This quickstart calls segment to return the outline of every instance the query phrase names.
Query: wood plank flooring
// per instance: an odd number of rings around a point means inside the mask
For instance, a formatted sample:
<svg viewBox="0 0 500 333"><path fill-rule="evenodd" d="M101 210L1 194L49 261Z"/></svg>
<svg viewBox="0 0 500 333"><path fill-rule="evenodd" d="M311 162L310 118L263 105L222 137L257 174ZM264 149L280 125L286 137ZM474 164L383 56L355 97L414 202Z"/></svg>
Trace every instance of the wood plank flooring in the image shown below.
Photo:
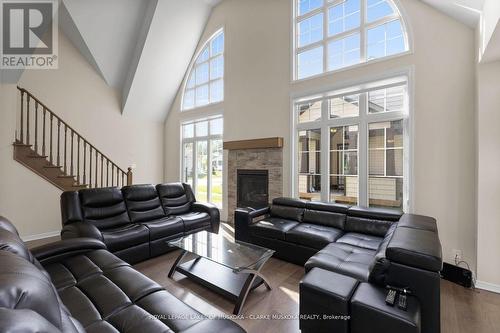
<svg viewBox="0 0 500 333"><path fill-rule="evenodd" d="M272 257L263 268L262 272L270 280L273 290L268 292L263 285L250 293L242 312L245 318L241 320L235 320L250 333L292 333L299 332L298 320L282 320L250 319L250 316L281 314L294 316L298 314L298 284L304 273L303 267L288 263ZM500 332L500 295L482 290L470 290L449 282L442 280L441 287L441 333L487 333ZM191 281L179 273L175 273L172 280L167 277L168 271L178 255L178 250L138 264L134 267L162 285L171 293L205 315L231 315L234 304L209 290ZM233 233L230 226L224 225L223 230L229 234ZM29 242L30 247L39 245L48 241Z"/></svg>

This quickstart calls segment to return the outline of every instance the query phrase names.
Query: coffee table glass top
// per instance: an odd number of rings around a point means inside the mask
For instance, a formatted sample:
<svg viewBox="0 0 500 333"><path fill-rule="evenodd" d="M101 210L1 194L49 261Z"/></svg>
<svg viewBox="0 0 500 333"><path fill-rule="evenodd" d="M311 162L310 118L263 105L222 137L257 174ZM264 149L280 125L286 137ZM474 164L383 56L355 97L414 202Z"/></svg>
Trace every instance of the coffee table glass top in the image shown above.
<svg viewBox="0 0 500 333"><path fill-rule="evenodd" d="M219 234L211 233L206 231L202 231L192 234L184 236L175 240L167 241L168 245L177 247L201 257L208 259L237 271L248 269L253 269L256 265L272 256L274 250L269 249L252 244L238 241L234 241L221 230Z"/></svg>

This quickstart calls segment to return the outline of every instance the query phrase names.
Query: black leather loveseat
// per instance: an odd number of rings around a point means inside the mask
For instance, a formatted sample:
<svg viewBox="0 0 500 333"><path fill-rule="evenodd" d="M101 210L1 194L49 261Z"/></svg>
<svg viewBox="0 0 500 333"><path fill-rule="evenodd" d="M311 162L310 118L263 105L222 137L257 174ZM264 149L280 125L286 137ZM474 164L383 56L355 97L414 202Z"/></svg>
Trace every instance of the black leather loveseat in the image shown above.
<svg viewBox="0 0 500 333"><path fill-rule="evenodd" d="M438 236L436 222L433 218L383 209L355 207L332 203L310 202L287 198L276 198L270 207L259 209L238 208L235 212L235 233L236 239L274 249L277 257L305 266L306 274L300 286L300 312L304 315L316 315L336 313L352 318L347 322L322 320L301 320L300 324L302 332L385 332L389 333L420 332L440 332L440 272L442 265L441 245ZM384 304L387 285L410 290L407 312Z"/></svg>
<svg viewBox="0 0 500 333"><path fill-rule="evenodd" d="M62 239L89 237L102 241L106 246L108 250L129 263L136 263L172 250L167 244L168 240L199 231L206 230L217 233L219 229L220 217L218 208L211 204L197 202L190 186L182 183L169 183L156 185L137 185L127 186L120 189L115 187L109 188L85 189L78 191L71 191L65 192L61 195L62 227L61 235Z"/></svg>
<svg viewBox="0 0 500 333"><path fill-rule="evenodd" d="M18 235L14 226L4 218L0 216L0 331L31 333L38 332L55 333L60 332L69 333L94 332L99 333L136 332L229 333L241 333L245 331L232 321L223 319L209 319L172 295L157 284L108 251L101 241L90 238L80 238L56 242L29 251Z"/></svg>

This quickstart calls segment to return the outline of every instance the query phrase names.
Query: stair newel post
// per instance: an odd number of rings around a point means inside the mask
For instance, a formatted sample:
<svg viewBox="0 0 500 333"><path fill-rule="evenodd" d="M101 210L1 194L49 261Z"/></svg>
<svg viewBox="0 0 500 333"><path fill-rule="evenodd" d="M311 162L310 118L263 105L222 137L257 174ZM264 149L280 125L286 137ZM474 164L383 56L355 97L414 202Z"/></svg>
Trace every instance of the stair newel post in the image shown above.
<svg viewBox="0 0 500 333"><path fill-rule="evenodd" d="M77 141L77 178L78 184L80 181L80 137L78 134Z"/></svg>
<svg viewBox="0 0 500 333"><path fill-rule="evenodd" d="M92 147L89 143L89 187L92 187Z"/></svg>
<svg viewBox="0 0 500 333"><path fill-rule="evenodd" d="M104 158L102 154L101 155L101 162L100 179L101 187L104 187L103 177L104 173Z"/></svg>
<svg viewBox="0 0 500 333"><path fill-rule="evenodd" d="M27 107L26 118L27 122L26 137L26 144L30 145L30 95L27 95Z"/></svg>
<svg viewBox="0 0 500 333"><path fill-rule="evenodd" d="M53 115L51 112L50 117L50 122L49 141L49 160L52 165L53 163Z"/></svg>
<svg viewBox="0 0 500 333"><path fill-rule="evenodd" d="M68 126L64 125L64 152L63 156L64 160L64 172L67 176L68 173L67 172L67 127Z"/></svg>
<svg viewBox="0 0 500 333"><path fill-rule="evenodd" d="M114 167L115 167L113 163L112 162L111 169L111 186L114 186Z"/></svg>
<svg viewBox="0 0 500 333"><path fill-rule="evenodd" d="M42 155L45 156L46 150L46 143L45 145L46 137L46 109L47 108L43 107L43 120L42 137Z"/></svg>
<svg viewBox="0 0 500 333"><path fill-rule="evenodd" d="M58 125L57 134L57 165L58 167L61 166L60 159L60 133L61 121L58 117L58 122L57 127Z"/></svg>
<svg viewBox="0 0 500 333"><path fill-rule="evenodd" d="M72 129L70 129L71 138L70 145L71 145L70 150L70 170L69 174L72 175L74 175L74 138L74 133Z"/></svg>
<svg viewBox="0 0 500 333"><path fill-rule="evenodd" d="M87 141L83 140L83 184L86 184L86 151L86 142Z"/></svg>
<svg viewBox="0 0 500 333"><path fill-rule="evenodd" d="M99 151L95 150L95 188L99 187L98 186L98 152Z"/></svg>
<svg viewBox="0 0 500 333"><path fill-rule="evenodd" d="M106 175L106 186L109 187L109 159L105 159L107 160Z"/></svg>
<svg viewBox="0 0 500 333"><path fill-rule="evenodd" d="M38 104L39 106L38 101L35 100L35 111L34 115L35 125L35 130L34 134L35 136L34 149L36 154L38 154Z"/></svg>
<svg viewBox="0 0 500 333"><path fill-rule="evenodd" d="M21 91L21 109L20 128L20 139L21 143L24 143L24 91Z"/></svg>
<svg viewBox="0 0 500 333"><path fill-rule="evenodd" d="M132 168L130 167L128 167L127 176L127 186L128 186L132 185L133 179Z"/></svg>

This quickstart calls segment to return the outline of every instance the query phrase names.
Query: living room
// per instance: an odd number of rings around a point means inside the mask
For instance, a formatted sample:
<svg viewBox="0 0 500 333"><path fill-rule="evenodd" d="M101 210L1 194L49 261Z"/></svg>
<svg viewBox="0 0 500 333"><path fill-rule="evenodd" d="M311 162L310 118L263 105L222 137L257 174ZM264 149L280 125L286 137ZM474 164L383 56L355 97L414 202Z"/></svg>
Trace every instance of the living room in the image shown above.
<svg viewBox="0 0 500 333"><path fill-rule="evenodd" d="M494 256L500 251L499 177L495 176L500 153L497 110L500 106L500 4L495 0L90 0L2 0L0 91L0 291L0 331L11 332L371 332L495 332L500 325L500 266ZM11 278L17 274L36 275L36 280Z"/></svg>

